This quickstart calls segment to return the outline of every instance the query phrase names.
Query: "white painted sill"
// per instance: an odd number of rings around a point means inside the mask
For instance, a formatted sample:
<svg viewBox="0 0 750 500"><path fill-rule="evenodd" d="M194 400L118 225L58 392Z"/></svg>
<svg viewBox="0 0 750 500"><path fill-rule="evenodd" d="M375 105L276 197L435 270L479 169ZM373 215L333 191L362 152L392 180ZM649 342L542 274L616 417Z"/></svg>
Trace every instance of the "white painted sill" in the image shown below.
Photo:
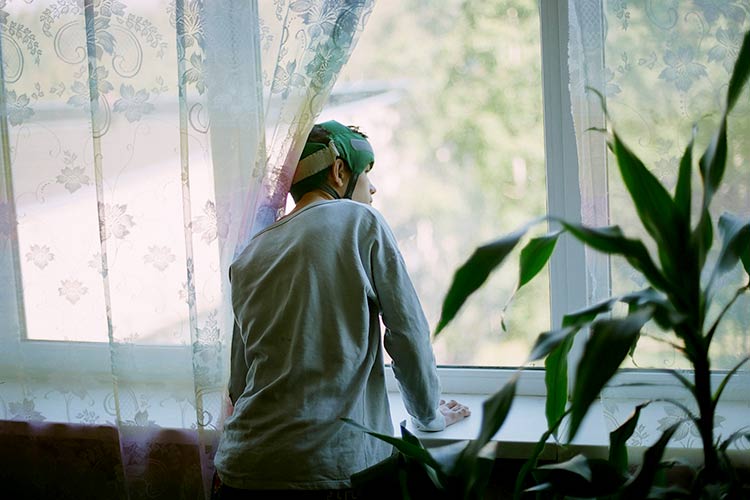
<svg viewBox="0 0 750 500"><path fill-rule="evenodd" d="M588 457L607 458L610 432L629 417L635 407L649 398L670 397L684 402L685 391L671 383L672 378L661 373L630 373L619 374L614 380L615 384L619 379L638 380L645 379L662 381L664 385L654 388L625 388L614 391L605 389L604 397L593 404L573 442L567 446L557 442L553 436L548 440L540 460L562 461L582 452ZM473 413L470 417L439 432L421 432L414 427L405 409L392 370L386 370L394 434L400 437L400 422L406 421L408 430L414 434L429 448L472 439L478 436L481 423L483 402L503 386L515 370L439 369L443 390L443 399L454 399L468 406ZM527 458L546 429L543 370L523 372L517 387L517 393L506 421L494 437L497 458L520 459ZM637 431L628 443L630 465L639 465L646 449L656 441L665 427L676 421L670 404L656 400L642 411ZM746 390L748 374L742 374L728 386L717 413L722 416L716 433L725 437L742 428L750 431L750 401ZM683 425L684 429L676 434L668 446L665 457L699 465L702 459L700 441L689 426ZM744 441L729 450L731 460L738 466L750 467L750 443ZM566 435L564 426L560 437Z"/></svg>
<svg viewBox="0 0 750 500"><path fill-rule="evenodd" d="M513 402L510 412L504 424L492 440L497 443L496 458L523 459L528 457L541 436L547 428L544 411L545 397L527 396L517 396ZM408 430L414 434L429 448L446 445L460 441L473 439L478 435L482 419L482 404L489 395L447 393L442 396L447 400L454 399L470 407L473 415L439 432L424 432L416 430L412 424L398 392L388 392L395 435L400 437L400 422L406 421ZM563 461L578 453L582 453L591 458L608 458L609 431L605 419L602 403L598 401L593 404L574 441L569 445L563 446L550 437L540 458L544 460ZM694 438L688 446L674 442L669 445L664 459L676 459L696 464L701 461L700 441ZM749 418L748 405L732 401L723 406L723 414L732 416L735 422L724 421L725 436L738 428L747 425ZM659 437L658 423L644 411L641 417L644 427L652 427L656 431L650 433L651 440L628 448L630 465L640 465L644 451ZM737 466L750 467L750 452L746 449L730 449L730 457ZM628 401L634 407L640 400Z"/></svg>

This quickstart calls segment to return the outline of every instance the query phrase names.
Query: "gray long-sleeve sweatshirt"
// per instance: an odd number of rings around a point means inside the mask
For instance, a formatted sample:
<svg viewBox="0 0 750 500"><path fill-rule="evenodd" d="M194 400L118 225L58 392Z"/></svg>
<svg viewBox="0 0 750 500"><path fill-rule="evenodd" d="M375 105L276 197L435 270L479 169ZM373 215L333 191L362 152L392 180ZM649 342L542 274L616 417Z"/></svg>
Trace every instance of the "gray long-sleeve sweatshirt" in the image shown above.
<svg viewBox="0 0 750 500"><path fill-rule="evenodd" d="M283 219L258 234L231 267L232 299L237 330L241 339L233 349L230 395L236 400L233 414L227 419L214 462L221 480L231 487L250 489L334 489L350 487L350 476L390 456L392 447L340 421L345 416L383 434L393 434L385 383L380 317L385 325L384 346L391 357L406 409L420 429L441 431L446 423L438 408L440 392L428 326L392 232L380 214L367 205L345 200L317 202Z"/></svg>

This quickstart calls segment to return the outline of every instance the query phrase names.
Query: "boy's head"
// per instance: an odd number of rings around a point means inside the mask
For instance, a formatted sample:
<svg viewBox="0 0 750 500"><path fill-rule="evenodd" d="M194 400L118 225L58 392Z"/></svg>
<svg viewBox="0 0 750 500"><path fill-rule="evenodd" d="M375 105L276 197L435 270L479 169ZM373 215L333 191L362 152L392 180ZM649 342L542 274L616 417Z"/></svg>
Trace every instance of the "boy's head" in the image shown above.
<svg viewBox="0 0 750 500"><path fill-rule="evenodd" d="M314 126L308 137L295 173L290 192L295 202L308 192L318 189L322 189L335 197L351 198L357 186L359 177L369 171L374 162L374 153L366 135L353 126L347 127L336 121L328 121ZM337 160L342 163L348 178L345 190L342 197L331 184L332 169ZM373 193L375 188L368 188Z"/></svg>

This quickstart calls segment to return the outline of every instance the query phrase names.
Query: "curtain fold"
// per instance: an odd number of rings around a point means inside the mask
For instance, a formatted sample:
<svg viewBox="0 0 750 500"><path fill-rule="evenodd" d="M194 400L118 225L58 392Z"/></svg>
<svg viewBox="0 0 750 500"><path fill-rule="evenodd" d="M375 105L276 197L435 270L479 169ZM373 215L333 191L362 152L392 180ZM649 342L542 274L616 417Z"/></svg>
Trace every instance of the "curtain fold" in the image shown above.
<svg viewBox="0 0 750 500"><path fill-rule="evenodd" d="M260 22L259 41L262 51L268 51L276 56L263 59L261 68L265 122L267 127L267 141L260 142L256 156L265 160L257 164L254 174L260 186L247 201L240 233L245 237L239 239L236 249L238 254L246 244L249 236L269 225L282 213L295 168L307 135L328 97L339 72L348 59L373 7L373 0L328 0L314 3L297 1L290 2L283 17L279 7L283 2L272 4L266 2L260 4Z"/></svg>
<svg viewBox="0 0 750 500"><path fill-rule="evenodd" d="M253 235L283 213L287 188L304 140L353 48L372 8L371 0L209 1L43 0L0 4L0 42L2 61L0 113L0 278L5 286L0 294L0 421L27 421L34 425L2 427L3 437L38 439L72 434L113 435L96 430L104 426L116 429L115 440L103 448L118 450L116 466L107 469L116 496L173 498L207 493L213 471L212 457L224 418L229 349L233 320L229 299L228 266ZM31 492L67 487L48 483L54 475L29 478ZM1 464L0 477L13 477L13 460ZM58 422L75 431L55 431Z"/></svg>

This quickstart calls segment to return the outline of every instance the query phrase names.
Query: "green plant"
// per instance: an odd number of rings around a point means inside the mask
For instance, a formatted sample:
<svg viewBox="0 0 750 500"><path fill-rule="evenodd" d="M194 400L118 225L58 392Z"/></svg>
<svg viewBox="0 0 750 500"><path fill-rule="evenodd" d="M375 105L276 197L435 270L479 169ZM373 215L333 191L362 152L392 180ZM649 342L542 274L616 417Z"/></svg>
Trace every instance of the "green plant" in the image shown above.
<svg viewBox="0 0 750 500"><path fill-rule="evenodd" d="M504 237L479 248L457 272L445 298L436 336L454 317L464 303L519 244L531 226L553 220L561 229L530 240L520 251L520 273L517 291L535 277L548 262L561 235L567 233L598 252L622 257L649 282L647 289L609 299L564 317L560 328L540 334L527 361L545 359L547 394L546 415L549 426L519 474L515 495L520 497L531 472L537 483L526 491L562 496L628 498L737 498L748 495L726 455L728 447L737 439L750 439L750 433L738 432L719 442L714 434L715 409L729 380L750 357L744 357L724 378L714 391L711 386L710 346L724 316L740 295L750 290L750 282L739 288L710 323L707 318L718 277L740 264L750 278L750 221L725 212L715 224L709 207L721 184L727 158L727 119L750 74L750 31L745 36L729 85L725 105L718 128L697 164L702 182L698 219L693 225L691 210L694 194L691 182L694 135L681 158L675 192L671 195L613 130L608 142L639 218L658 252L655 259L641 240L625 236L618 226L593 228L552 217L541 218ZM693 369L692 380L676 371L669 371L695 400L697 415L678 401L667 400L685 412L684 420L668 428L646 452L641 466L636 473L628 473L626 442L635 430L641 411L649 402L637 406L631 417L610 435L609 460L593 460L580 455L564 463L537 468L537 460L544 444L567 419L567 442L572 441L590 407L638 341L643 326L650 321L674 335L673 346L686 357ZM465 498L482 498L490 469L482 451L504 422L515 395L517 375L485 403L480 433L471 443L442 451L439 456L425 449L417 438L403 430L402 439L379 436L395 445L407 458L422 464L438 489ZM653 486L663 467L662 458L667 444L681 423L691 420L698 430L702 443L703 461L690 490ZM572 389L568 392L567 357L575 336L584 331L588 335ZM717 225L723 242L715 262L710 265L707 258ZM620 317L609 316L617 303L627 304L627 313Z"/></svg>

